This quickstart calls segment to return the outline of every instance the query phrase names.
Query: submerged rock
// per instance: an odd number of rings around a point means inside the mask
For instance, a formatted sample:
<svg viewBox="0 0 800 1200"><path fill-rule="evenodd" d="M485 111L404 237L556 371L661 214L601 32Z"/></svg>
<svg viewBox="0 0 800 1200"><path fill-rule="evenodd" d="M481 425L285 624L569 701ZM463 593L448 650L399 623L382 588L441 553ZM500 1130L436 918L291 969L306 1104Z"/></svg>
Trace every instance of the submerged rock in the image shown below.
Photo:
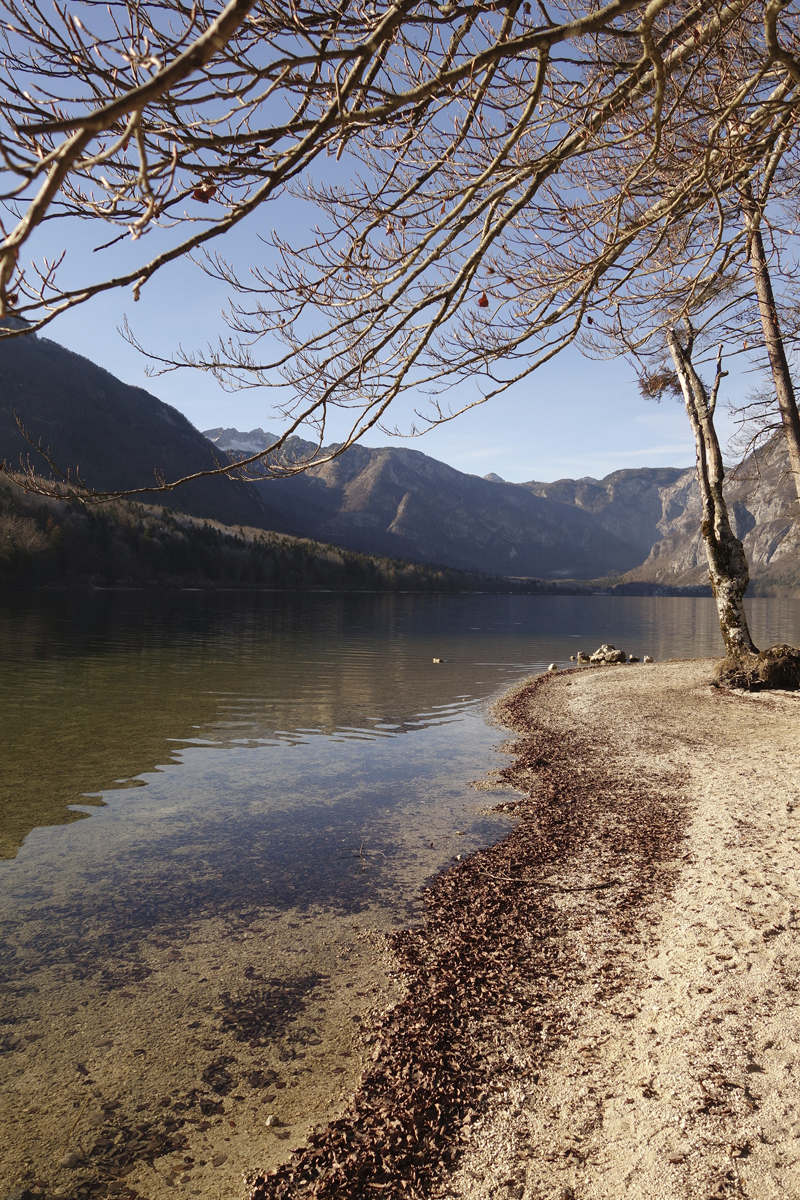
<svg viewBox="0 0 800 1200"><path fill-rule="evenodd" d="M616 649L612 644L603 644L590 656L590 662L594 664L612 664L623 663L627 661L627 656L624 651Z"/></svg>

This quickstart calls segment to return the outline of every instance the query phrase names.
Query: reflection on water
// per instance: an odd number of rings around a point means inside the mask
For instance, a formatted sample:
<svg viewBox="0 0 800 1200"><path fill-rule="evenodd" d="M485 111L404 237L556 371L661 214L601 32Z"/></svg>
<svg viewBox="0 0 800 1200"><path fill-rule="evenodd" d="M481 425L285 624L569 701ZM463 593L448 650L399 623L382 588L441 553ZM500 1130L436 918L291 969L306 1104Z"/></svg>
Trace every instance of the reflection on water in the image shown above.
<svg viewBox="0 0 800 1200"><path fill-rule="evenodd" d="M719 653L720 640L712 601L701 599L574 597L364 595L290 595L91 593L82 596L14 596L0 608L0 646L4 683L0 697L2 808L0 855L11 859L32 829L38 828L3 887L74 904L75 873L99 906L123 896L126 921L137 911L136 892L147 891L146 911L229 905L257 895L276 905L300 898L354 903L366 882L354 878L339 848L368 844L389 880L391 864L410 853L412 811L418 836L427 839L444 807L463 802L463 784L491 766L487 756L498 735L481 720L481 703L514 679L606 640L658 658ZM798 639L799 602L759 600L750 604L756 639ZM52 826L78 820L89 812L95 815L78 830L56 832ZM490 826L478 821L477 838L489 836ZM425 856L424 869L436 869L436 856ZM55 856L70 860L51 873ZM102 888L89 883L101 870Z"/></svg>
<svg viewBox="0 0 800 1200"><path fill-rule="evenodd" d="M0 858L0 1060L11 1072L1 1087L11 1111L23 1111L45 1076L57 1077L59 1097L40 1118L26 1120L53 1165L63 1153L64 1106L85 1112L85 1097L133 1097L146 1112L155 1087L180 1095L183 1106L224 1104L226 1114L252 1122L250 1149L223 1147L227 1169L241 1165L261 1137L259 1110L239 1080L279 1078L282 1062L318 1055L314 1072L295 1070L289 1126L329 1112L344 1067L331 1067L331 1055L353 1056L353 1027L368 1009L380 952L352 940L411 919L422 881L454 857L503 834L507 821L486 811L494 800L466 785L502 763L493 751L503 734L484 721L484 702L518 678L606 641L658 659L721 653L713 602L701 599L481 596L88 593L5 597L0 607L0 728ZM756 641L800 641L800 603L759 600L750 604ZM253 1038L212 1016L226 1006L253 1024L253 995L273 997L282 991L289 1016L278 1034ZM10 1133L0 1156L14 1165L0 1186L31 1178L30 1150L21 1133ZM91 1064L92 1047L120 1044L115 1069ZM52 1035L17 1036L23 1022L43 1022ZM147 1194L157 1200L168 1183L147 1176ZM169 1046L156 1066L147 1054L150 1043ZM203 1021L214 1034L195 1048Z"/></svg>
<svg viewBox="0 0 800 1200"><path fill-rule="evenodd" d="M657 658L718 653L720 643L713 603L702 599L572 597L361 595L242 595L91 593L79 596L14 596L0 610L0 639L4 684L0 697L2 806L1 853L11 859L29 836L17 863L0 874L0 919L12 904L15 930L26 908L48 914L48 937L58 944L56 914L89 903L95 921L107 909L110 929L157 922L161 913L213 912L247 903L360 905L382 885L388 905L400 904L398 869L410 873L410 888L447 858L438 843L465 804L464 784L490 767L489 754L499 735L481 720L482 702L514 679L606 640ZM751 605L755 636L763 641L797 640L800 604L760 600ZM470 845L495 834L499 823L472 813ZM350 857L358 848L371 870L353 871ZM69 831L52 829L90 813L93 819Z"/></svg>

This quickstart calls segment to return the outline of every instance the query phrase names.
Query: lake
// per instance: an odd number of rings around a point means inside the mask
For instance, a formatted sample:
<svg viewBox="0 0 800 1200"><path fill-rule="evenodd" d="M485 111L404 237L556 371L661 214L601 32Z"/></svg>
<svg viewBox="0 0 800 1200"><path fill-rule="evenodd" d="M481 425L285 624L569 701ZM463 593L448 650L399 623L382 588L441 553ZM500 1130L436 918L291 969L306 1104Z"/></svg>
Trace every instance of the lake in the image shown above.
<svg viewBox="0 0 800 1200"><path fill-rule="evenodd" d="M515 681L605 642L658 659L721 654L714 604L709 599L471 595L91 592L5 595L0 602L2 820L0 833L0 1196L21 1185L53 1196L98 1196L239 1195L242 1171L276 1164L316 1124L341 1111L369 1053L370 1017L398 994L385 944L389 931L417 919L423 882L450 861L504 835L511 819L491 811L502 797L492 777L506 761L505 732L487 720L489 703ZM800 642L800 601L754 600L749 605L756 643Z"/></svg>

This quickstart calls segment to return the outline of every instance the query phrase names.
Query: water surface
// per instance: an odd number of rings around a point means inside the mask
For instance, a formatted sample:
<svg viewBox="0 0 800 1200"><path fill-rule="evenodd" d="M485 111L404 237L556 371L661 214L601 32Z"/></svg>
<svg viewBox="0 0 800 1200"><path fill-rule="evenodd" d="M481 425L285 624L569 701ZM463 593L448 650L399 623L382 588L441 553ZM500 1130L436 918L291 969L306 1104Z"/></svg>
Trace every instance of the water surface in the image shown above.
<svg viewBox="0 0 800 1200"><path fill-rule="evenodd" d="M382 976L382 932L413 919L423 880L454 858L503 835L508 819L489 811L500 797L468 786L504 764L497 748L505 734L485 720L487 702L516 680L606 641L655 659L720 654L721 644L712 601L686 598L241 594L108 593L6 596L0 604L2 820L0 824L0 1089L0 1188L38 1179L51 1190L74 1188L76 1168L58 1168L57 1161L119 1104L152 1125L161 1109L176 1105L190 1134L191 1164L176 1151L134 1165L120 1180L156 1200L174 1186L234 1194L240 1169L277 1160L314 1120L328 1117L360 1070L370 1008L389 1001L393 984ZM750 605L756 641L800 641L800 602L755 600ZM112 1175L99 1173L87 1143L86 1177L95 1194L118 1191ZM265 1111L278 1103L290 1142L264 1131Z"/></svg>

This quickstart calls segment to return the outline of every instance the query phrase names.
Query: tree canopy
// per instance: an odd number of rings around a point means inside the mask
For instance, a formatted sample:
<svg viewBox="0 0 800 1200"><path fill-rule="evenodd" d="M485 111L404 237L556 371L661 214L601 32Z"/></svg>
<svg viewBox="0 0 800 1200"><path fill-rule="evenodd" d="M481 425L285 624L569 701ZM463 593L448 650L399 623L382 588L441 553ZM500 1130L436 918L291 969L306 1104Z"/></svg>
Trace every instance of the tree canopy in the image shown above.
<svg viewBox="0 0 800 1200"><path fill-rule="evenodd" d="M33 330L108 289L126 288L145 299L148 279L188 252L230 286L235 301L220 345L166 362L211 368L228 386L289 386L285 429L271 456L300 425L316 425L321 447L331 406L351 410L348 446L372 427L391 424L391 404L407 390L431 394L420 424L446 420L464 407L441 399L458 381L479 379L481 403L614 315L631 280L661 286L664 267L686 257L681 286L737 261L747 234L729 238L731 197L758 181L778 154L784 177L794 179L798 22L777 0L613 1L609 4L500 2L294 3L232 1L223 9L178 1L57 4L47 12L34 0L1 0L4 53L0 66L3 236L0 252L0 316L20 315ZM301 245L274 232L271 259L242 276L224 256L224 234L250 214L288 192L310 206L309 236ZM78 266L84 282L66 284L61 260L27 263L42 223L61 223L64 249L77 220L97 226L97 254ZM7 321L4 336L23 334Z"/></svg>

